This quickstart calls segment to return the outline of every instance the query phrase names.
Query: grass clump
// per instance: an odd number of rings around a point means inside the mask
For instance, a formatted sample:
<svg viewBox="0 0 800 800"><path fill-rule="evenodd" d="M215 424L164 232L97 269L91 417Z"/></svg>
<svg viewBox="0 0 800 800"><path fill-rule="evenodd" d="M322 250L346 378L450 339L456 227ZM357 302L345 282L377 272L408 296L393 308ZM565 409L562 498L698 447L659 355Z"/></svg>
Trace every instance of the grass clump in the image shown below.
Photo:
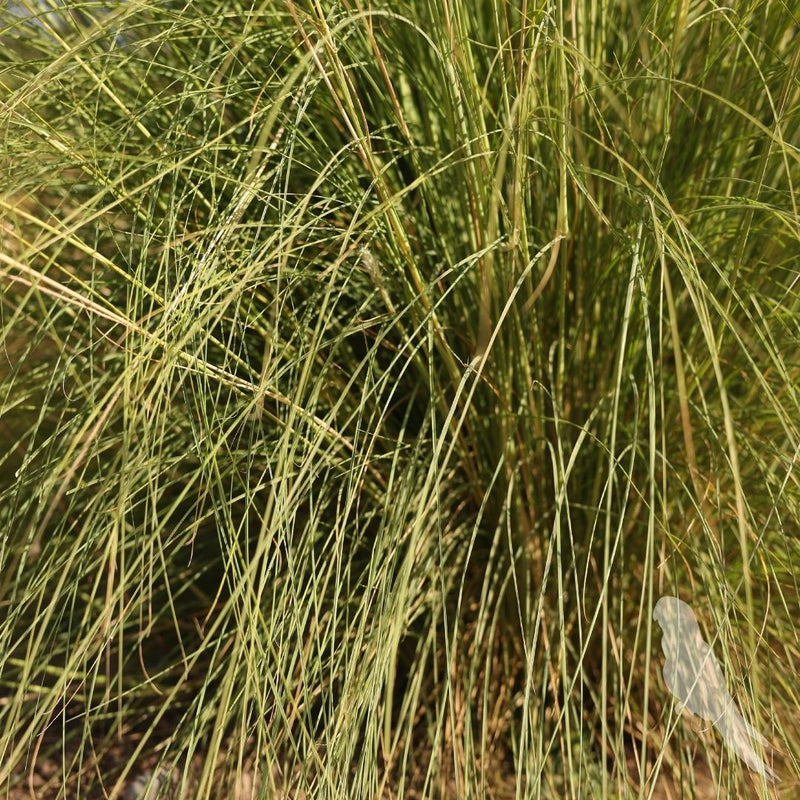
<svg viewBox="0 0 800 800"><path fill-rule="evenodd" d="M797 8L791 4L644 3L376 2L131 2L107 8L88 2L12 3L0 11L2 124L0 297L0 584L0 787L32 786L44 797L119 797L143 765L172 772L181 797L649 797L774 791L752 778L711 733L681 717L664 686L650 612L661 593L692 603L745 714L777 747L776 769L789 793L797 783L798 419L800 105Z"/></svg>

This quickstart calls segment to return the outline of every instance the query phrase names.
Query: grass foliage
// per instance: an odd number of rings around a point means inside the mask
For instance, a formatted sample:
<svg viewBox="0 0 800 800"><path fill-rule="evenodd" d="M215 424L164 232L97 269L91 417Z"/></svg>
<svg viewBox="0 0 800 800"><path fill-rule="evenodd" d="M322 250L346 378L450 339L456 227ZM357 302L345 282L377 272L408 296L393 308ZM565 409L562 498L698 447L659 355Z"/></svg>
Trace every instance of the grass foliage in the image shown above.
<svg viewBox="0 0 800 800"><path fill-rule="evenodd" d="M328 0L70 2L23 0L0 10L0 788L25 787L48 758L59 767L39 796L115 798L148 758L172 769L185 797L441 798L699 796L703 769L715 797L773 793L726 750L712 729L680 715L663 683L651 609L661 593L676 594L694 606L745 714L774 744L781 791L796 792L798 777L800 350L800 7L795 2L446 0Z"/></svg>

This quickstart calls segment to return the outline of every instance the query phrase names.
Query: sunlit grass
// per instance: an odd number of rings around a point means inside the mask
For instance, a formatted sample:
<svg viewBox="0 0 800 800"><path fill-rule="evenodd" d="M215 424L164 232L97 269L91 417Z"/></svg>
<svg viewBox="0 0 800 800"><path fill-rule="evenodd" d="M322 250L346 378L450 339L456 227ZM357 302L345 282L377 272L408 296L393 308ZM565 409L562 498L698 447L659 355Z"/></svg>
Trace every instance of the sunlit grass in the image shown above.
<svg viewBox="0 0 800 800"><path fill-rule="evenodd" d="M539 4L488 1L180 3L130 1L107 9L92 3L9 4L0 14L0 526L0 788L35 785L44 797L119 797L133 777L158 762L186 797L624 797L794 795L798 778L798 557L800 420L799 6L773 3ZM774 744L778 789L756 781L708 726L679 714L661 678L662 656L650 613L662 593L690 602L746 716ZM42 763L58 767L43 789Z"/></svg>

